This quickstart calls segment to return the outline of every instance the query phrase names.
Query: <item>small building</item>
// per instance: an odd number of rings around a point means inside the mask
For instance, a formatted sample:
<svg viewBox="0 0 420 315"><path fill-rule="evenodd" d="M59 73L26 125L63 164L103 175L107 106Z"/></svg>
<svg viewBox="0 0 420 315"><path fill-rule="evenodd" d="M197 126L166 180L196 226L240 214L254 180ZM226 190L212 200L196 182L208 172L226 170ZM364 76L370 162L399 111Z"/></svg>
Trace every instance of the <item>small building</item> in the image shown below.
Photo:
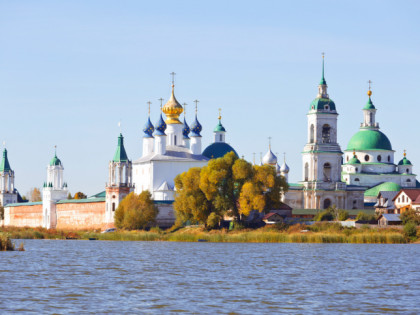
<svg viewBox="0 0 420 315"><path fill-rule="evenodd" d="M380 191L377 197L377 202L374 207L377 214L391 214L395 213L395 205L393 201L394 197L398 194L398 192L392 191Z"/></svg>
<svg viewBox="0 0 420 315"><path fill-rule="evenodd" d="M401 219L399 214L383 214L379 217L378 221L378 225L381 226L401 225L402 223Z"/></svg>
<svg viewBox="0 0 420 315"><path fill-rule="evenodd" d="M409 209L412 208L417 210L420 211L420 189L403 189L398 192L398 193L393 199L393 201L395 205L395 213L399 214L404 212L404 211Z"/></svg>
<svg viewBox="0 0 420 315"><path fill-rule="evenodd" d="M267 224L275 224L281 222L283 222L283 217L279 214L274 212L270 212L264 216L262 220Z"/></svg>

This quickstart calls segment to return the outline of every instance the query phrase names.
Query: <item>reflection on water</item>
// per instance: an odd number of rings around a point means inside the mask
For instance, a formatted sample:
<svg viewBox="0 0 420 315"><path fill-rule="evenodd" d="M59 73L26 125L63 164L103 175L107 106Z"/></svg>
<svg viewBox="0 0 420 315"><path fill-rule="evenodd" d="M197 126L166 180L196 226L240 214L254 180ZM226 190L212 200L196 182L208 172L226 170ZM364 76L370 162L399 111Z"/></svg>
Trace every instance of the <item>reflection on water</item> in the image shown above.
<svg viewBox="0 0 420 315"><path fill-rule="evenodd" d="M92 241L26 240L25 244L26 252L0 252L0 313L36 312L41 313L198 313L254 314L259 313L289 313L293 314L324 313L420 314L420 245L298 244L188 243L160 242L116 242Z"/></svg>

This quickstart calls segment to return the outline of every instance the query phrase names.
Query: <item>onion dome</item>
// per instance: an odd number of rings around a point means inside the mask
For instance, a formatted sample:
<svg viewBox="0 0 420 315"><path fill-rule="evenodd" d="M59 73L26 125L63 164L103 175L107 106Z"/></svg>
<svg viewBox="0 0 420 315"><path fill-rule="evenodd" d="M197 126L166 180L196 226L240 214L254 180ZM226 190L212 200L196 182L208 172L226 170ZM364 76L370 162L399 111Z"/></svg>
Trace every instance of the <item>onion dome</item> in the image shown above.
<svg viewBox="0 0 420 315"><path fill-rule="evenodd" d="M174 95L174 84L172 84L172 91L171 96L167 103L163 106L162 110L164 114L165 114L167 118L166 121L167 124L182 124L179 119L179 117L183 111L183 108L180 104L176 99Z"/></svg>
<svg viewBox="0 0 420 315"><path fill-rule="evenodd" d="M286 162L284 162L281 167L280 170L281 173L289 173L290 169L288 165L287 166Z"/></svg>
<svg viewBox="0 0 420 315"><path fill-rule="evenodd" d="M11 168L8 160L7 153L7 149L4 149L3 154L3 158L0 165L0 172L7 172L11 171Z"/></svg>
<svg viewBox="0 0 420 315"><path fill-rule="evenodd" d="M369 89L368 93L369 97L368 101L363 109L364 110L372 110L376 109L371 100L370 94L371 95L372 93Z"/></svg>
<svg viewBox="0 0 420 315"><path fill-rule="evenodd" d="M217 126L215 127L214 132L226 132L225 128L224 127L221 123L221 118L219 115L219 122Z"/></svg>
<svg viewBox="0 0 420 315"><path fill-rule="evenodd" d="M273 165L273 166L277 164L277 158L271 150L271 148L269 148L269 150L264 156L262 160L263 164Z"/></svg>
<svg viewBox="0 0 420 315"><path fill-rule="evenodd" d="M347 147L347 151L354 150L358 151L373 150L392 150L392 147L390 141L385 134L378 130L366 129L362 129L353 136L350 140Z"/></svg>
<svg viewBox="0 0 420 315"><path fill-rule="evenodd" d="M195 120L192 126L191 127L191 132L193 137L201 137L202 126L199 122L196 114Z"/></svg>
<svg viewBox="0 0 420 315"><path fill-rule="evenodd" d="M354 152L353 156L346 164L350 165L361 164L360 160L357 157L355 153Z"/></svg>
<svg viewBox="0 0 420 315"><path fill-rule="evenodd" d="M62 164L60 160L57 156L55 152L55 154L53 158L50 162L50 166L55 166L62 165Z"/></svg>
<svg viewBox="0 0 420 315"><path fill-rule="evenodd" d="M155 135L162 136L166 136L165 131L167 127L167 125L163 119L162 115L161 113L159 121L156 123L155 134Z"/></svg>
<svg viewBox="0 0 420 315"><path fill-rule="evenodd" d="M410 166L412 165L411 161L409 161L406 157L406 153L404 153L404 155L403 159L399 161L398 165L410 165Z"/></svg>
<svg viewBox="0 0 420 315"><path fill-rule="evenodd" d="M148 120L144 127L143 131L144 133L143 137L146 138L153 138L153 133L155 129L153 125L150 120L150 116L149 116Z"/></svg>
<svg viewBox="0 0 420 315"><path fill-rule="evenodd" d="M211 144L203 151L202 155L210 159L215 158L223 157L224 156L228 153L230 152L234 152L237 157L240 158L239 157L236 151L228 144L224 142L215 142Z"/></svg>
<svg viewBox="0 0 420 315"><path fill-rule="evenodd" d="M182 132L184 139L189 139L189 136L188 136L190 132L190 129L186 121L185 116L184 119L184 126Z"/></svg>
<svg viewBox="0 0 420 315"><path fill-rule="evenodd" d="M276 173L280 173L281 168L277 162L275 166L276 172Z"/></svg>

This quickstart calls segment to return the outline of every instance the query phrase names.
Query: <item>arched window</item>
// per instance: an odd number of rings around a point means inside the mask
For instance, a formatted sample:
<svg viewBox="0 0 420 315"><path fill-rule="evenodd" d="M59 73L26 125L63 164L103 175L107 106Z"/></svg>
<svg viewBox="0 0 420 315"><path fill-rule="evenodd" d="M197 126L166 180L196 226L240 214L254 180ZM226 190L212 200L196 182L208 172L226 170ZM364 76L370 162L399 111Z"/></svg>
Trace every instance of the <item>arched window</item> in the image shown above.
<svg viewBox="0 0 420 315"><path fill-rule="evenodd" d="M408 167L406 170L407 175L408 174L410 173Z"/></svg>
<svg viewBox="0 0 420 315"><path fill-rule="evenodd" d="M329 163L325 163L323 167L324 181L328 182L331 181L331 165Z"/></svg>
<svg viewBox="0 0 420 315"><path fill-rule="evenodd" d="M366 162L368 162L370 158L369 155L365 155L364 159L365 159Z"/></svg>
<svg viewBox="0 0 420 315"><path fill-rule="evenodd" d="M310 127L310 141L308 142L313 143L314 143L314 126L313 123Z"/></svg>
<svg viewBox="0 0 420 315"><path fill-rule="evenodd" d="M391 158L389 154L388 156L388 162L392 161L391 160Z"/></svg>
<svg viewBox="0 0 420 315"><path fill-rule="evenodd" d="M177 137L178 136L174 135L174 145L177 145Z"/></svg>
<svg viewBox="0 0 420 315"><path fill-rule="evenodd" d="M219 139L220 137L219 141L222 142L223 138L222 140L222 134L220 134L220 135Z"/></svg>
<svg viewBox="0 0 420 315"><path fill-rule="evenodd" d="M115 209L115 204L113 201L112 206L112 210L114 213Z"/></svg>
<svg viewBox="0 0 420 315"><path fill-rule="evenodd" d="M323 208L326 209L330 207L331 205L331 200L327 198L327 199L324 200L323 204Z"/></svg>
<svg viewBox="0 0 420 315"><path fill-rule="evenodd" d="M379 163L380 161L381 163L382 158L381 155L378 155L377 159Z"/></svg>
<svg viewBox="0 0 420 315"><path fill-rule="evenodd" d="M370 116L369 118L371 120L369 121L371 125L373 122L373 113L370 113L369 117Z"/></svg>
<svg viewBox="0 0 420 315"><path fill-rule="evenodd" d="M331 141L331 127L329 125L325 124L322 128L322 142L325 143L330 143Z"/></svg>
<svg viewBox="0 0 420 315"><path fill-rule="evenodd" d="M309 166L308 163L305 163L304 175L305 181L308 181Z"/></svg>
<svg viewBox="0 0 420 315"><path fill-rule="evenodd" d="M359 178L355 178L355 180L353 181L359 182L361 180Z"/></svg>
<svg viewBox="0 0 420 315"><path fill-rule="evenodd" d="M408 182L408 183L412 181L409 179L407 179L406 182Z"/></svg>

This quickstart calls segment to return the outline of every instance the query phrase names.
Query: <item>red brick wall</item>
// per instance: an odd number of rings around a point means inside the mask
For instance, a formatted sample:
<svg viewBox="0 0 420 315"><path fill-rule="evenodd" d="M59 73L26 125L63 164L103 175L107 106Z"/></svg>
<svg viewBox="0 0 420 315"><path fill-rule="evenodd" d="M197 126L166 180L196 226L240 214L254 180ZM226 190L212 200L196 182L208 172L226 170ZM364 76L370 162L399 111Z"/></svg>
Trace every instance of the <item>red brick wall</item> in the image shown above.
<svg viewBox="0 0 420 315"><path fill-rule="evenodd" d="M58 204L56 205L57 219L57 229L100 229L104 228L105 224L104 222L105 218L105 202L91 202L87 203L72 203Z"/></svg>
<svg viewBox="0 0 420 315"><path fill-rule="evenodd" d="M42 214L42 204L37 205L27 206L8 207L10 214L10 219L9 226L18 226L22 227L24 226L35 227L42 226L43 215Z"/></svg>

